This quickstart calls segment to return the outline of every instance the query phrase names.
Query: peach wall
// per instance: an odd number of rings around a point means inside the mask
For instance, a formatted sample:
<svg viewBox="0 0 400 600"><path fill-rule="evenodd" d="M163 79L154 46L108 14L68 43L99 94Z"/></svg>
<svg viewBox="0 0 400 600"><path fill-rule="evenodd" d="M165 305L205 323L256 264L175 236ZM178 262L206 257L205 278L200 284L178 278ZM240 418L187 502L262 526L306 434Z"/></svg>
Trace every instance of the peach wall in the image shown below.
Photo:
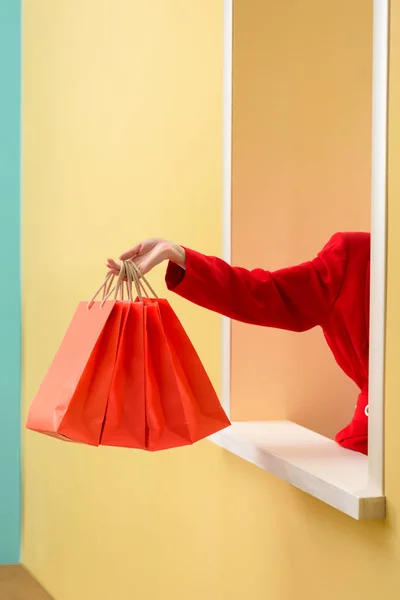
<svg viewBox="0 0 400 600"><path fill-rule="evenodd" d="M372 2L363 0L305 0L288 3L267 3L262 0L236 0L234 14L233 115L233 263L247 267L280 268L312 259L334 232L349 230L369 230L370 190L372 51ZM241 420L287 418L331 436L346 423L355 406L356 388L338 368L318 329L302 335L233 324L232 394L233 418Z"/></svg>

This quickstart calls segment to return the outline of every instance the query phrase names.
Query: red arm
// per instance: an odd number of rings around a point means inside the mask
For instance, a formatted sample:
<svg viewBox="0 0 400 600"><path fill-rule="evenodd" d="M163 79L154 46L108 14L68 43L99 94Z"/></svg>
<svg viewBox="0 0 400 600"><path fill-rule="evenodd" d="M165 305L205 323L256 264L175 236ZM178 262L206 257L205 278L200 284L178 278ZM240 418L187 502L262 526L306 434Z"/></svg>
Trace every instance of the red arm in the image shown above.
<svg viewBox="0 0 400 600"><path fill-rule="evenodd" d="M168 288L183 297L203 307L233 319L251 324L296 331L305 331L323 323L329 315L339 294L345 274L348 254L345 234L335 234L315 259L297 266L271 272L260 269L250 271L242 268L232 267L220 259L206 256L191 250L186 250L186 271L171 262L167 268L166 281Z"/></svg>

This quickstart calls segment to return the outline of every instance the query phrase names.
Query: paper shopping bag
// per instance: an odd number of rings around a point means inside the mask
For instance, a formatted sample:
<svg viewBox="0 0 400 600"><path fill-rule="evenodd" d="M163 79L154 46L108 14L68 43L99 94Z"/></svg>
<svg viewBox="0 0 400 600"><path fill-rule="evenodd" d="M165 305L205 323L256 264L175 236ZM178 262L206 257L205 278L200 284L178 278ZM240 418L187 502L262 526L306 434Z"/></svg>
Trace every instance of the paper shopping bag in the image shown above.
<svg viewBox="0 0 400 600"><path fill-rule="evenodd" d="M110 389L101 440L102 445L129 447L146 449L146 390L148 386L148 374L145 367L145 346L144 307L142 303L135 303L129 302L124 306L117 354Z"/></svg>
<svg viewBox="0 0 400 600"><path fill-rule="evenodd" d="M139 300L130 303L120 340L101 441L101 445L122 446L154 451L191 444L230 425L229 421L220 404L215 391L195 350L183 328L167 301L156 298L143 298L140 283L133 272L133 279L136 285ZM121 273L127 273L134 268L128 264L122 264Z"/></svg>
<svg viewBox="0 0 400 600"><path fill-rule="evenodd" d="M157 302L162 330L168 347L168 351L179 390L189 429L191 441L195 442L216 432L230 425L229 421L220 403L219 399L194 347L177 316L166 299L159 299Z"/></svg>
<svg viewBox="0 0 400 600"><path fill-rule="evenodd" d="M28 429L69 440L94 445L99 444L114 367L122 312L121 303L111 302L104 303L96 302L89 309L87 303L80 303L57 353L30 408L26 425Z"/></svg>

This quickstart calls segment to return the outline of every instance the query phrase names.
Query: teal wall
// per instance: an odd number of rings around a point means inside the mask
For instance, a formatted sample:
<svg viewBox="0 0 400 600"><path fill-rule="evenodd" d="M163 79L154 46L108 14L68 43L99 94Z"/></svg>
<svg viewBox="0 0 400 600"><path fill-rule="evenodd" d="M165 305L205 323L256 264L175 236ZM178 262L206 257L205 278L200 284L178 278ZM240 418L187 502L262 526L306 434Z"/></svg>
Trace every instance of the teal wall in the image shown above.
<svg viewBox="0 0 400 600"><path fill-rule="evenodd" d="M21 21L21 0L0 0L0 259L1 263L0 308L0 564L18 563L20 558L21 481L20 474L20 309L20 97L21 62L20 55Z"/></svg>

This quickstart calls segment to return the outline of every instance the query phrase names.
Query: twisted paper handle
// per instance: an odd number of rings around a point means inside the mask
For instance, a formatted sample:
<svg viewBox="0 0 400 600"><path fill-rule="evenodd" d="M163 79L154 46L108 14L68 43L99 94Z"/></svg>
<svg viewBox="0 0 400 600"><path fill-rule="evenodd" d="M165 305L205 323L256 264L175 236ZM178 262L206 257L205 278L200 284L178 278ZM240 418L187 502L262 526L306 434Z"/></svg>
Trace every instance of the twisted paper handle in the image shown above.
<svg viewBox="0 0 400 600"><path fill-rule="evenodd" d="M133 302L133 296L132 291L134 285L139 302L143 302L143 292L147 298L150 293L154 298L158 298L156 293L148 281L143 275L133 261L121 261L121 266L119 274L115 283L115 277L112 273L108 273L103 283L98 289L88 304L88 309L92 306L100 294L102 295L101 306L114 294L114 299L117 300L119 299L124 300L124 289L126 288L129 302Z"/></svg>

